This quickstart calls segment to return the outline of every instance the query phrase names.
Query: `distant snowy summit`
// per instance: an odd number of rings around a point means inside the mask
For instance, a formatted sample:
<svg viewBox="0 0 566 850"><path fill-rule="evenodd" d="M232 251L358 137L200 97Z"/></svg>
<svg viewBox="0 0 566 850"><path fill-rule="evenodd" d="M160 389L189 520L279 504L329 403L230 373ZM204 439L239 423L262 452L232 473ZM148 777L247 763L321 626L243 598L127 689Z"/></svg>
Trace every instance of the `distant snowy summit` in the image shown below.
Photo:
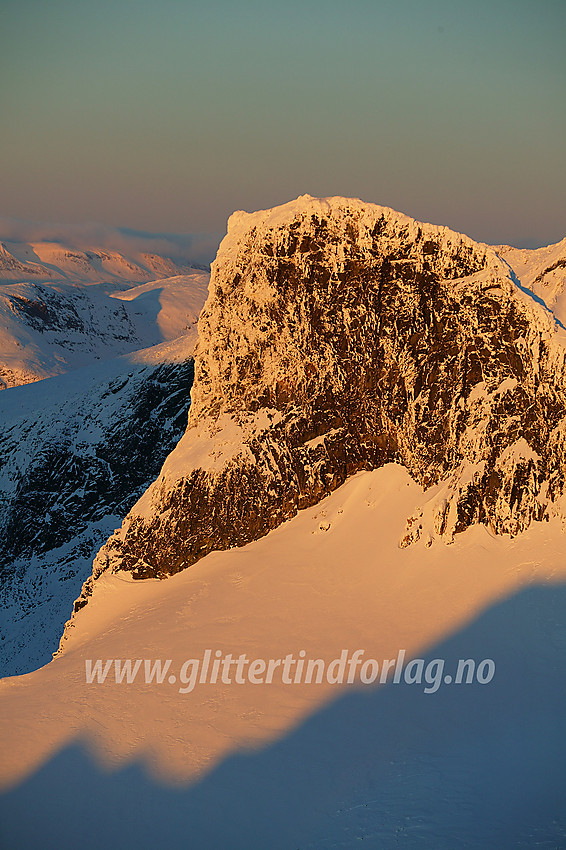
<svg viewBox="0 0 566 850"><path fill-rule="evenodd" d="M3 241L0 245L0 281L22 282L33 281L70 281L74 283L131 282L141 283L159 277L168 277L189 272L189 266L177 262L172 259L148 252L123 253L93 248L78 250L59 243L43 242L30 243Z"/></svg>
<svg viewBox="0 0 566 850"><path fill-rule="evenodd" d="M353 474L392 462L401 463L426 490L426 500L401 534L401 545L450 539L474 523L485 523L496 533L516 534L532 522L564 511L564 466L566 446L566 332L549 306L560 305L565 283L566 242L533 252L491 248L443 227L418 222L392 210L354 199L305 197L261 213L234 213L213 265L208 299L201 315L188 429L158 476L96 558L93 577L108 569L130 571L135 578L163 577L188 567L212 550L244 545L331 493ZM92 577L75 606L78 611L93 590Z"/></svg>
<svg viewBox="0 0 566 850"><path fill-rule="evenodd" d="M75 250L58 243L15 243L1 242L0 247L0 390L32 382L119 355L171 340L193 329L206 295L209 276L207 271L190 267L154 253L121 253L96 249Z"/></svg>

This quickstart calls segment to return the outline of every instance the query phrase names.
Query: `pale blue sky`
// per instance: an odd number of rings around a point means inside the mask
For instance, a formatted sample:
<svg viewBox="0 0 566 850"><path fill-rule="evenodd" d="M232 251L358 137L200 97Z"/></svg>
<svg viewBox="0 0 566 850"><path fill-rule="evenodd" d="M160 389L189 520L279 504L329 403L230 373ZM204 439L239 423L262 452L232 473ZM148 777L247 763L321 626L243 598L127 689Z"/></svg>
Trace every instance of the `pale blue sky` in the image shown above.
<svg viewBox="0 0 566 850"><path fill-rule="evenodd" d="M36 220L91 222L163 232L222 231L232 210L270 207L302 194L354 196L393 207L421 219L444 224L486 241L541 244L566 236L566 2L545 0L405 0L243 1L119 0L0 0L0 113L2 117L0 215Z"/></svg>

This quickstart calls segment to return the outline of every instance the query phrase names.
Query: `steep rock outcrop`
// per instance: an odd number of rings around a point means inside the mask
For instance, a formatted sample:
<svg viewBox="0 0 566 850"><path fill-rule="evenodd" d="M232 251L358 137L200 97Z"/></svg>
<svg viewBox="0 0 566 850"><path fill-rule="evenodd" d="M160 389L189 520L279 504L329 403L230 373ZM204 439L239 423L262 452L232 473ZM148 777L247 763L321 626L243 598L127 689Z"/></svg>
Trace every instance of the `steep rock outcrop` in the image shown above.
<svg viewBox="0 0 566 850"><path fill-rule="evenodd" d="M201 317L188 429L159 476L97 556L93 573L74 609L79 610L92 591L93 580L107 568L131 571L134 577L166 576L188 567L211 550L239 546L257 538L341 485L349 475L393 461L403 464L427 492L423 509L410 519L402 544L452 535L479 521L490 525L495 532L514 534L559 508L564 486L566 389L565 380L566 336L549 311L516 283L509 266L494 249L442 227L419 223L389 209L342 198L319 200L306 196L279 208L253 214L234 213L212 269L209 297Z"/></svg>

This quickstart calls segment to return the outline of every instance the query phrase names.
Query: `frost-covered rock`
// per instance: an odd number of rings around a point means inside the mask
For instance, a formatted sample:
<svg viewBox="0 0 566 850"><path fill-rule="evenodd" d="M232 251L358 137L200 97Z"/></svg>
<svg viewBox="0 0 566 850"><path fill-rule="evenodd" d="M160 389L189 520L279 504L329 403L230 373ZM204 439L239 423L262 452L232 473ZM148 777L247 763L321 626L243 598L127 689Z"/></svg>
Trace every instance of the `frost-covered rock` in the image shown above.
<svg viewBox="0 0 566 850"><path fill-rule="evenodd" d="M423 537L428 544L437 536L447 540L473 523L488 523L495 532L513 534L557 509L564 489L566 335L551 312L523 286L497 250L441 227L420 223L389 209L342 198L320 200L307 196L269 211L233 214L213 267L208 299L200 319L189 427L157 478L96 558L94 576L106 569L128 570L137 578L169 575L188 567L211 550L240 546L261 536L300 510L319 501L359 470L376 468L390 461L400 462L427 491L427 502L411 521L403 545Z"/></svg>

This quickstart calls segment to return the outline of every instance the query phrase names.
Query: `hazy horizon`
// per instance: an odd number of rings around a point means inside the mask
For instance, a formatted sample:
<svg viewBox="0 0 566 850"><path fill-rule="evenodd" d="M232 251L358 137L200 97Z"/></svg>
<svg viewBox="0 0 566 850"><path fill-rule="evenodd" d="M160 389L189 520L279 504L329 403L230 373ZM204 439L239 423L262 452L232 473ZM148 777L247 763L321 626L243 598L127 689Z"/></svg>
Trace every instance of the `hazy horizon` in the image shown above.
<svg viewBox="0 0 566 850"><path fill-rule="evenodd" d="M146 0L79 4L64 0L41 4L24 1L4 5L0 37L3 131L0 147L3 165L2 216L33 222L71 222L159 234L222 234L231 211L269 208L301 195L354 197L393 208L421 220L448 226L481 241L531 247L558 241L566 235L565 59L566 5L548 0L534 4L528 0L470 3L360 0L347 6L338 0L280 4L245 0L239 3L166 0L158 6Z"/></svg>
<svg viewBox="0 0 566 850"><path fill-rule="evenodd" d="M214 260L220 243L226 232L226 228L220 233L169 233L144 231L124 226L111 226L98 222L61 222L27 221L0 215L0 242L13 243L54 242L79 250L89 248L112 250L124 253L151 252L169 257L179 262L190 261L199 264L209 264ZM533 249L555 243L528 238L511 243L487 242L492 245L509 244L517 248ZM447 223L438 221L429 223L441 225Z"/></svg>

